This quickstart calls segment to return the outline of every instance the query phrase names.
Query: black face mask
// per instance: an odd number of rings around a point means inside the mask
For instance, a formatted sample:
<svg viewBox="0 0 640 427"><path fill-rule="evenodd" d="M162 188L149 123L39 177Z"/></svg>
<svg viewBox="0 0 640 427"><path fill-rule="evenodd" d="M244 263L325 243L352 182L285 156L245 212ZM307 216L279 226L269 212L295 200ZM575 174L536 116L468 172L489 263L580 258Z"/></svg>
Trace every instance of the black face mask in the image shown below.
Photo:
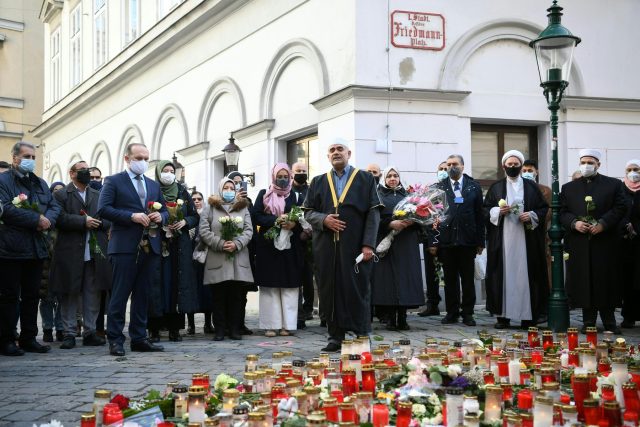
<svg viewBox="0 0 640 427"><path fill-rule="evenodd" d="M456 180L458 180L462 174L462 168L458 166L452 166L449 170L448 172L451 179Z"/></svg>
<svg viewBox="0 0 640 427"><path fill-rule="evenodd" d="M522 166L515 166L513 167L506 167L504 168L505 172L509 177L514 178L521 174L520 173Z"/></svg>
<svg viewBox="0 0 640 427"><path fill-rule="evenodd" d="M98 191L100 191L103 185L101 181L94 181L96 180L89 182L89 187L90 187Z"/></svg>
<svg viewBox="0 0 640 427"><path fill-rule="evenodd" d="M375 180L376 184L378 184L380 180L380 176L373 176L374 180Z"/></svg>
<svg viewBox="0 0 640 427"><path fill-rule="evenodd" d="M294 181L298 184L303 184L307 181L308 175L305 173L298 173L294 174Z"/></svg>
<svg viewBox="0 0 640 427"><path fill-rule="evenodd" d="M90 171L87 169L81 169L77 171L77 173L76 178L79 183L85 185L89 184L91 180Z"/></svg>

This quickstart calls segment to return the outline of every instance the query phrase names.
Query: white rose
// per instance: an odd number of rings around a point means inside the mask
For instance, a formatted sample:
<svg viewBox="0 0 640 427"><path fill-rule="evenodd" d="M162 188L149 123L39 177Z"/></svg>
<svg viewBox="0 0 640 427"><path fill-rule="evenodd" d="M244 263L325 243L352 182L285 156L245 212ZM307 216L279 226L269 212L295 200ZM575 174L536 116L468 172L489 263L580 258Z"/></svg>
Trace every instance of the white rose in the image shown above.
<svg viewBox="0 0 640 427"><path fill-rule="evenodd" d="M498 203L499 208L500 207L504 207L508 205L507 204L506 200L502 199L500 199Z"/></svg>
<svg viewBox="0 0 640 427"><path fill-rule="evenodd" d="M412 407L412 413L419 416L419 415L423 415L426 413L426 409L425 405L421 404L413 404Z"/></svg>
<svg viewBox="0 0 640 427"><path fill-rule="evenodd" d="M591 202L593 201L592 196L586 196L585 198L585 202Z"/></svg>
<svg viewBox="0 0 640 427"><path fill-rule="evenodd" d="M17 196L13 198L12 203L14 206L18 206L21 202L19 196Z"/></svg>
<svg viewBox="0 0 640 427"><path fill-rule="evenodd" d="M437 414L431 419L433 425L441 425L443 421L443 417L441 413Z"/></svg>
<svg viewBox="0 0 640 427"><path fill-rule="evenodd" d="M228 219L228 217L224 216L219 218L219 222L222 224L226 223Z"/></svg>
<svg viewBox="0 0 640 427"><path fill-rule="evenodd" d="M178 206L182 206L184 204L184 200L180 199L177 199L177 204Z"/></svg>
<svg viewBox="0 0 640 427"><path fill-rule="evenodd" d="M162 206L159 202L154 202L153 205L153 209L155 210L159 210L163 207Z"/></svg>
<svg viewBox="0 0 640 427"><path fill-rule="evenodd" d="M235 216L237 217L234 217L234 220L236 224L241 224L243 222L243 218L239 216Z"/></svg>
<svg viewBox="0 0 640 427"><path fill-rule="evenodd" d="M447 374L453 379L454 379L461 374L462 370L460 365L454 364L453 365L449 365L447 368Z"/></svg>

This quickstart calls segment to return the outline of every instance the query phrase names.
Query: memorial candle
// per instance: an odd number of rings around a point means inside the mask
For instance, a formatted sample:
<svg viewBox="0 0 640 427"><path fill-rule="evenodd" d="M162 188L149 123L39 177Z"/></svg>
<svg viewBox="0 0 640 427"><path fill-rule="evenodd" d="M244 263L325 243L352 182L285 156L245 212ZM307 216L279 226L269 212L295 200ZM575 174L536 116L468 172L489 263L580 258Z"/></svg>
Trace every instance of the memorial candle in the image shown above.
<svg viewBox="0 0 640 427"><path fill-rule="evenodd" d="M340 407L340 419L341 423L348 422L354 423L358 423L358 418L356 413L355 406L353 402L344 402L339 405Z"/></svg>
<svg viewBox="0 0 640 427"><path fill-rule="evenodd" d="M517 393L518 401L518 410L525 412L531 412L533 405L533 395L530 389L522 389Z"/></svg>
<svg viewBox="0 0 640 427"><path fill-rule="evenodd" d="M355 369L351 368L347 368L342 370L342 391L345 396L349 396L354 393L358 391L358 384L356 380L356 373Z"/></svg>
<svg viewBox="0 0 640 427"><path fill-rule="evenodd" d="M586 399L583 401L584 421L585 425L597 425L600 418L600 411L599 404L598 400L594 399Z"/></svg>
<svg viewBox="0 0 640 427"><path fill-rule="evenodd" d="M552 425L553 421L553 402L551 398L544 396L539 395L535 399L533 414L534 427L548 427Z"/></svg>
<svg viewBox="0 0 640 427"><path fill-rule="evenodd" d="M89 413L85 414L82 414L81 417L80 427L95 427L96 425L96 417L94 413Z"/></svg>
<svg viewBox="0 0 640 427"><path fill-rule="evenodd" d="M398 402L397 411L396 423L396 427L408 427L411 421L412 411L412 403L403 401L402 402Z"/></svg>
<svg viewBox="0 0 640 427"><path fill-rule="evenodd" d="M622 416L620 406L618 402L614 401L609 401L603 403L602 419L607 420L609 427L622 427Z"/></svg>
<svg viewBox="0 0 640 427"><path fill-rule="evenodd" d="M537 327L529 327L528 330L528 342L530 347L534 348L539 346L539 332Z"/></svg>
<svg viewBox="0 0 640 427"><path fill-rule="evenodd" d="M372 421L374 427L386 427L389 423L389 410L386 404L382 404L378 403L373 405L373 412Z"/></svg>
<svg viewBox="0 0 640 427"><path fill-rule="evenodd" d="M596 348L597 344L597 328L595 327L587 327L586 330L586 339L592 348Z"/></svg>
<svg viewBox="0 0 640 427"><path fill-rule="evenodd" d="M500 383L508 383L509 381L509 367L508 360L505 356L504 358L499 358L497 363L498 369L498 374L500 381Z"/></svg>
<svg viewBox="0 0 640 427"><path fill-rule="evenodd" d="M364 365L362 371L362 390L370 393L373 395L375 391L376 384L375 371L372 365Z"/></svg>
<svg viewBox="0 0 640 427"><path fill-rule="evenodd" d="M333 423L339 423L339 418L338 403L335 398L324 398L322 409L324 410L327 421Z"/></svg>
<svg viewBox="0 0 640 427"><path fill-rule="evenodd" d="M549 330L545 330L542 334L542 342L543 350L546 350L545 351L553 346L553 332ZM535 422L535 417L534 420Z"/></svg>
<svg viewBox="0 0 640 427"><path fill-rule="evenodd" d="M498 386L486 386L486 392L484 418L485 423L492 423L499 420L501 416L502 392L502 388Z"/></svg>
<svg viewBox="0 0 640 427"><path fill-rule="evenodd" d="M174 397L174 416L177 418L181 418L187 411L187 407L188 403L187 401L188 391L188 387L185 385L177 385L173 387L172 393Z"/></svg>
<svg viewBox="0 0 640 427"><path fill-rule="evenodd" d="M576 328L568 328L567 330L567 334L568 350L571 351L575 350L578 346L579 335L578 334L578 329Z"/></svg>
<svg viewBox="0 0 640 427"><path fill-rule="evenodd" d="M204 386L198 385L189 387L188 400L188 405L189 423L203 423L205 418L205 402L204 398L206 393Z"/></svg>

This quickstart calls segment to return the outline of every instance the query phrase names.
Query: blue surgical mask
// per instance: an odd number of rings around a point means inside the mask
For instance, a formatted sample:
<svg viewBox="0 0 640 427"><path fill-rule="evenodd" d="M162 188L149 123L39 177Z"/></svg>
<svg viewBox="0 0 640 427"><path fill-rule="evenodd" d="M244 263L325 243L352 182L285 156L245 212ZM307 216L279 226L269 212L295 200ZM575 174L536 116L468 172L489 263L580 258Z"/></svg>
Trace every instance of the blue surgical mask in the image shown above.
<svg viewBox="0 0 640 427"><path fill-rule="evenodd" d="M440 170L438 171L437 172L437 177L438 181L444 180L444 179L448 178L448 171L446 170Z"/></svg>
<svg viewBox="0 0 640 427"><path fill-rule="evenodd" d="M222 194L223 200L226 202L230 202L234 200L236 193L233 191L223 191Z"/></svg>
<svg viewBox="0 0 640 427"><path fill-rule="evenodd" d="M32 173L35 169L35 160L33 159L21 159L20 165L19 166L22 172L25 173Z"/></svg>
<svg viewBox="0 0 640 427"><path fill-rule="evenodd" d="M536 177L535 173L531 172L523 172L522 175L523 178L528 179L535 181Z"/></svg>

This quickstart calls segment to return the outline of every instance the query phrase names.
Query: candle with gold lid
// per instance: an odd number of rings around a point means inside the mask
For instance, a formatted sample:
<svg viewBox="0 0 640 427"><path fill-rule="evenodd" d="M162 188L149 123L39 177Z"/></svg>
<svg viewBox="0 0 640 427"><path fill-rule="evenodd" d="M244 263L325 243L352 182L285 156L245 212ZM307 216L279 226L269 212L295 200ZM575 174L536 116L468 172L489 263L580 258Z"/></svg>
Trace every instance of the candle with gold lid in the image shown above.
<svg viewBox="0 0 640 427"><path fill-rule="evenodd" d="M250 354L245 356L245 372L251 372L256 371L259 358L259 356L255 354Z"/></svg>
<svg viewBox="0 0 640 427"><path fill-rule="evenodd" d="M279 351L277 352L272 353L272 367L276 372L276 373L280 372L281 368L282 368L282 364L284 357L283 353Z"/></svg>
<svg viewBox="0 0 640 427"><path fill-rule="evenodd" d="M352 354L353 344L353 340L347 339L346 339L342 341L341 350L341 355L348 355Z"/></svg>
<svg viewBox="0 0 640 427"><path fill-rule="evenodd" d="M501 418L501 414L502 396L503 392L501 387L497 386L486 386L485 390L486 394L485 400L484 421L487 423L492 423L499 420Z"/></svg>
<svg viewBox="0 0 640 427"><path fill-rule="evenodd" d="M223 399L222 410L230 415L232 412L234 407L238 405L239 403L240 392L236 389L228 389L223 391Z"/></svg>
<svg viewBox="0 0 640 427"><path fill-rule="evenodd" d="M106 404L110 402L111 398L111 391L102 389L95 391L94 396L93 408L93 412L96 418L96 425L101 426L103 422L103 409Z"/></svg>
<svg viewBox="0 0 640 427"><path fill-rule="evenodd" d="M553 423L553 402L552 398L546 396L538 395L535 399L533 414L534 427L550 427Z"/></svg>
<svg viewBox="0 0 640 427"><path fill-rule="evenodd" d="M94 413L87 413L81 415L80 427L95 427L96 425L96 417Z"/></svg>
<svg viewBox="0 0 640 427"><path fill-rule="evenodd" d="M205 387L201 385L195 385L190 387L189 386L188 399L188 408L187 408L189 416L189 423L199 423L200 426L204 422L205 416L205 393L206 395Z"/></svg>
<svg viewBox="0 0 640 427"><path fill-rule="evenodd" d="M172 393L174 398L174 413L176 418L180 418L187 412L187 408L188 402L187 400L188 396L188 386L179 384L173 387Z"/></svg>

